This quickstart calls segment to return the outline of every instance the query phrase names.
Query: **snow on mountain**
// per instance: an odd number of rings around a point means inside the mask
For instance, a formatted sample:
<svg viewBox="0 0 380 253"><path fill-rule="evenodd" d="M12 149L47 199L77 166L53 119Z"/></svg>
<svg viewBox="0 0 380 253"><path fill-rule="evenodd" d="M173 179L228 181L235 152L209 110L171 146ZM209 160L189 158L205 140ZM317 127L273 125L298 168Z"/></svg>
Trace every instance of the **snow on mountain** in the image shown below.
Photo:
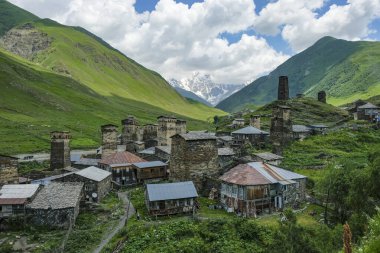
<svg viewBox="0 0 380 253"><path fill-rule="evenodd" d="M180 80L171 79L167 81L174 87L178 87L191 92L204 99L213 105L215 105L219 102L228 97L239 90L245 86L245 84L218 84L213 82L210 75L203 75L199 73L194 73L191 78L184 78Z"/></svg>

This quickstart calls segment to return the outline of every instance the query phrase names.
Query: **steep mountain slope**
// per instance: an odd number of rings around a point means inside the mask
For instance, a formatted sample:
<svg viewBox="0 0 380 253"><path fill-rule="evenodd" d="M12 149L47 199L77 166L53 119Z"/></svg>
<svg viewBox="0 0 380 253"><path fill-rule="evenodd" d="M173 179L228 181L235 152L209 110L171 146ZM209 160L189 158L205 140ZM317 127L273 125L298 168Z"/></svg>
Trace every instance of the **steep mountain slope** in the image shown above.
<svg viewBox="0 0 380 253"><path fill-rule="evenodd" d="M190 91L188 91L179 87L174 87L176 91L184 97L190 99L197 101L204 104L208 106L212 106L209 102L198 96L192 92Z"/></svg>
<svg viewBox="0 0 380 253"><path fill-rule="evenodd" d="M190 78L185 78L180 80L172 79L168 81L173 87L178 87L191 92L202 98L207 101L213 105L215 105L224 99L241 89L246 85L242 84L219 84L212 81L210 75L203 75L197 72Z"/></svg>
<svg viewBox="0 0 380 253"><path fill-rule="evenodd" d="M268 75L260 78L238 92L229 97L217 105L218 108L228 111L236 111L250 104L262 105L276 99L277 95L278 78L281 74L289 76L290 96L293 97L298 93L303 93L307 96L311 96L315 97L319 90L325 90L328 95L328 102L337 105L346 103L359 98L367 98L375 94L380 94L380 42L363 42L365 41L354 42L335 39L331 37L324 37L318 41L312 46L304 51L292 57L278 67Z"/></svg>
<svg viewBox="0 0 380 253"><path fill-rule="evenodd" d="M105 96L99 94L73 79L45 70L41 67L0 49L0 133L1 138L0 147L0 154L14 154L18 152L27 152L49 150L49 132L55 130L68 130L73 134L72 147L77 148L97 147L100 143L100 124L109 123L120 124L120 120L130 114L137 115L141 123L155 122L157 117L162 114L171 114L173 113L151 105L115 95ZM186 119L190 129L198 129L207 127L207 123L176 114L176 116ZM193 102L194 107L205 108Z"/></svg>

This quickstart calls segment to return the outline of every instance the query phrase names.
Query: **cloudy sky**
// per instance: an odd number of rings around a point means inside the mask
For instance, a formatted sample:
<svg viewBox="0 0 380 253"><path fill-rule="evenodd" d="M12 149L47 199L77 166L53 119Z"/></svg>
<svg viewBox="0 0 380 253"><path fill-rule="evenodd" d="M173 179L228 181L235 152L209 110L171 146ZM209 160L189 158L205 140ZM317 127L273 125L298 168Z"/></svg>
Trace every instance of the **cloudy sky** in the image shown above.
<svg viewBox="0 0 380 253"><path fill-rule="evenodd" d="M112 45L143 65L160 73L166 78L174 78L179 79L191 76L195 72L210 74L214 81L220 83L242 83L256 78L269 72L292 55L307 48L320 38L327 35L349 40L380 40L380 0L209 0L200 1L192 0L27 0L9 0L13 3L43 18L50 18L67 25L81 26L101 37Z"/></svg>

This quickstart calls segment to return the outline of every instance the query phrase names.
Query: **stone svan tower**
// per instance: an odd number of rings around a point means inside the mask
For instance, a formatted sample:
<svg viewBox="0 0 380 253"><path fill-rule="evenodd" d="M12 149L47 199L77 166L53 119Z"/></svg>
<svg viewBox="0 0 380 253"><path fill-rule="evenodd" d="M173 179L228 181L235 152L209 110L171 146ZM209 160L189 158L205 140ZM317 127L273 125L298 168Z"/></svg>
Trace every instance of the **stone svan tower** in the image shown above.
<svg viewBox="0 0 380 253"><path fill-rule="evenodd" d="M210 182L218 177L219 172L218 157L218 150L215 136L207 133L189 133L185 134L177 134L172 137L170 165L170 179L181 181L186 181L190 180L193 181L198 191L208 193Z"/></svg>
<svg viewBox="0 0 380 253"><path fill-rule="evenodd" d="M326 103L326 93L325 91L321 91L319 92L318 93L318 101L324 103Z"/></svg>
<svg viewBox="0 0 380 253"><path fill-rule="evenodd" d="M101 126L102 140L102 159L108 156L117 152L117 136L118 132L117 130L117 126L112 124L109 124Z"/></svg>
<svg viewBox="0 0 380 253"><path fill-rule="evenodd" d="M279 155L282 155L283 148L291 142L293 133L292 132L292 124L290 116L291 109L287 106L279 105L273 108L270 131L270 137L272 144L272 152Z"/></svg>
<svg viewBox="0 0 380 253"><path fill-rule="evenodd" d="M51 143L50 164L50 169L53 170L58 169L62 169L71 166L70 153L70 141L71 137L69 132L67 131L54 131L50 133L51 137Z"/></svg>
<svg viewBox="0 0 380 253"><path fill-rule="evenodd" d="M139 125L137 119L133 116L128 116L127 118L121 121L122 127L122 134L121 143L125 145L126 144L130 141L138 141L139 139Z"/></svg>
<svg viewBox="0 0 380 253"><path fill-rule="evenodd" d="M175 118L177 117L165 116L159 116L158 119L157 134L158 146L170 146L171 144L171 137L175 135L176 134L182 134L186 133L186 121Z"/></svg>
<svg viewBox="0 0 380 253"><path fill-rule="evenodd" d="M281 76L279 77L278 94L278 100L288 100L289 98L289 92L288 77L286 76Z"/></svg>
<svg viewBox="0 0 380 253"><path fill-rule="evenodd" d="M0 156L0 187L5 184L17 184L19 183L18 170L18 158L9 156L1 155Z"/></svg>
<svg viewBox="0 0 380 253"><path fill-rule="evenodd" d="M250 126L252 126L258 129L260 129L261 125L261 122L260 115L251 115L250 118Z"/></svg>

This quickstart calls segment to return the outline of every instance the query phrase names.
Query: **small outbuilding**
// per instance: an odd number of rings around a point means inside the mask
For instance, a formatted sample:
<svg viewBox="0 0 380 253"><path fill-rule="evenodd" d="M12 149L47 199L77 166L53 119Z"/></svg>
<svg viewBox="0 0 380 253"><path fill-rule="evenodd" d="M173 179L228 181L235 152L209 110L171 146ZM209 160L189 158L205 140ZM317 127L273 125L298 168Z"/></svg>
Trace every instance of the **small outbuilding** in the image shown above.
<svg viewBox="0 0 380 253"><path fill-rule="evenodd" d="M260 162L264 162L273 165L280 165L280 164L284 158L281 156L268 152L265 152L261 153L255 153L254 156L255 161Z"/></svg>
<svg viewBox="0 0 380 253"><path fill-rule="evenodd" d="M308 127L304 125L292 125L293 139L296 140L302 140L304 139L311 134L311 128Z"/></svg>
<svg viewBox="0 0 380 253"><path fill-rule="evenodd" d="M142 182L150 180L160 179L164 179L168 177L167 169L168 165L166 163L159 161L152 161L148 162L143 162L135 163L132 165L136 172L136 177L138 182Z"/></svg>
<svg viewBox="0 0 380 253"><path fill-rule="evenodd" d="M11 184L9 185L5 185L1 188L0 193L0 217L6 217L18 215L25 215L26 211L25 210L26 204L33 200L37 193L40 188L40 185L26 184Z"/></svg>
<svg viewBox="0 0 380 253"><path fill-rule="evenodd" d="M145 198L146 196L146 205L148 210L151 215L166 215L182 213L191 213L195 212L197 204L196 201L198 194L192 181L188 181L184 182L171 183L159 184L147 184L146 187Z"/></svg>
<svg viewBox="0 0 380 253"><path fill-rule="evenodd" d="M84 183L80 182L70 183L53 182L46 186L39 192L31 203L27 205L27 212L30 213L32 223L42 226L64 227L66 228L75 224L75 221L79 213L80 204L84 196L83 191Z"/></svg>
<svg viewBox="0 0 380 253"><path fill-rule="evenodd" d="M265 146L268 140L269 133L261 130L252 126L247 126L247 127L237 130L231 133L232 137L233 137L234 145L245 145L243 144L249 143L259 148Z"/></svg>
<svg viewBox="0 0 380 253"><path fill-rule="evenodd" d="M162 161L166 162L170 160L171 154L171 146L156 146L155 149L155 156Z"/></svg>

